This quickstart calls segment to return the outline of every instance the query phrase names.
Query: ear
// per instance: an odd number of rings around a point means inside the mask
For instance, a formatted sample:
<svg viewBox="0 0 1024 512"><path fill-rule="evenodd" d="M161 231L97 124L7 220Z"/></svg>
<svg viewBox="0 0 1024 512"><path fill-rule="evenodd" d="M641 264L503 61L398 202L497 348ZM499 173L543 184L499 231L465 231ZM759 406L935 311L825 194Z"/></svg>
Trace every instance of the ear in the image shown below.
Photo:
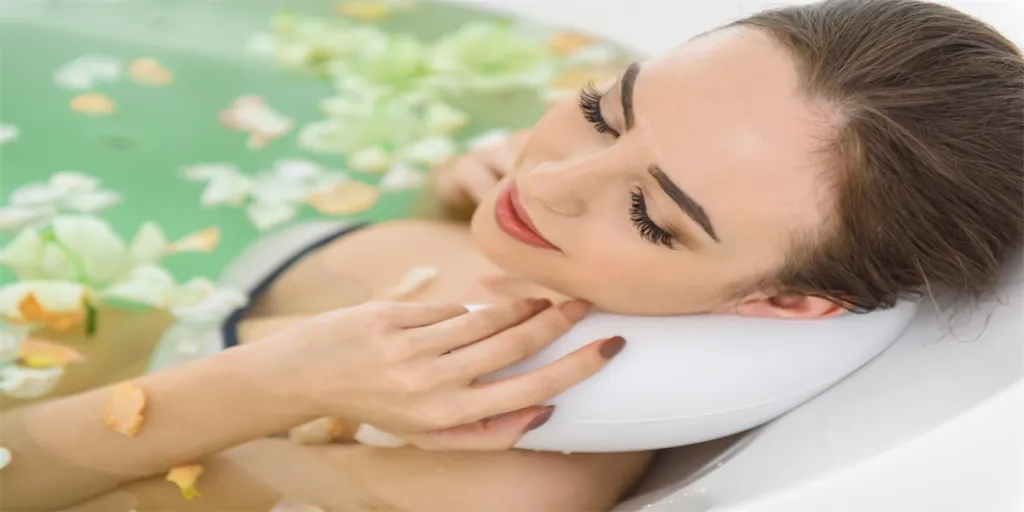
<svg viewBox="0 0 1024 512"><path fill-rule="evenodd" d="M817 297L802 295L775 295L777 296L745 299L736 304L731 309L731 313L743 316L748 316L789 319L821 319L837 316L846 312L844 308L828 300Z"/></svg>

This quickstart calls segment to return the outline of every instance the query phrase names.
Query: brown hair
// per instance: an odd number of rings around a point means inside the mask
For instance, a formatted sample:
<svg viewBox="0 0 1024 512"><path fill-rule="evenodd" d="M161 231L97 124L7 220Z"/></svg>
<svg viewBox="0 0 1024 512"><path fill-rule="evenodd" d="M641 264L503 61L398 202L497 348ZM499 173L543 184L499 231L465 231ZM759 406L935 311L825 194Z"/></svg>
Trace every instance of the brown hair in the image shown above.
<svg viewBox="0 0 1024 512"><path fill-rule="evenodd" d="M825 231L798 242L787 265L777 274L757 285L783 293L799 293L826 297L856 312L890 307L904 295L919 294L936 282L971 296L985 292L998 280L1002 263L1020 247L1024 230L1024 64L1019 49L985 23L946 6L910 0L830 0L819 3L767 11L733 23L766 30L794 56L808 97L839 114L835 135L825 148L835 171L828 174L835 193L834 214Z"/></svg>

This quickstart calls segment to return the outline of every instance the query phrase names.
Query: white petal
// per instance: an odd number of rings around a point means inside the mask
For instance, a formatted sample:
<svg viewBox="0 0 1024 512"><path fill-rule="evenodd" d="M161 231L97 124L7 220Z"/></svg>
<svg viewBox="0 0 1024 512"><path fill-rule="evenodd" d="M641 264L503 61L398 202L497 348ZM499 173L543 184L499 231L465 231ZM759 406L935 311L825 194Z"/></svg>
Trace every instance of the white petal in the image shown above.
<svg viewBox="0 0 1024 512"><path fill-rule="evenodd" d="M251 37L246 44L246 51L262 57L272 57L276 55L277 49L277 39L274 35L266 33L260 33Z"/></svg>
<svg viewBox="0 0 1024 512"><path fill-rule="evenodd" d="M98 189L99 183L98 179L77 171L59 171L50 176L49 183L55 189L68 192L92 192Z"/></svg>
<svg viewBox="0 0 1024 512"><path fill-rule="evenodd" d="M250 193L254 201L266 203L295 203L304 201L307 197L309 193L308 187L303 182L299 181L282 180L275 176L269 174L265 174L256 177L253 181L252 189Z"/></svg>
<svg viewBox="0 0 1024 512"><path fill-rule="evenodd" d="M57 244L45 244L38 265L39 273L46 279L64 280L73 281L79 278L77 271L64 251Z"/></svg>
<svg viewBox="0 0 1024 512"><path fill-rule="evenodd" d="M278 202L274 203L252 202L246 209L246 213L251 222L260 230L265 230L279 225L289 221L297 215L297 208L292 205Z"/></svg>
<svg viewBox="0 0 1024 512"><path fill-rule="evenodd" d="M426 180L424 173L418 172L410 166L402 164L395 164L379 182L379 188L384 192L394 192L414 189L422 187Z"/></svg>
<svg viewBox="0 0 1024 512"><path fill-rule="evenodd" d="M20 274L23 271L31 270L37 268L40 259L43 251L43 242L37 231L31 228L23 230L12 240L5 246L0 256L0 263L9 267Z"/></svg>
<svg viewBox="0 0 1024 512"><path fill-rule="evenodd" d="M91 283L105 283L115 276L125 262L127 254L127 245L111 228L107 222L95 217L83 215L79 216L58 216L52 221L55 236L75 257L82 264L86 280Z"/></svg>
<svg viewBox="0 0 1024 512"><path fill-rule="evenodd" d="M389 162L389 154L383 149L378 146L371 146L351 153L347 158L347 162L348 166L355 170L363 172L380 172L386 170Z"/></svg>
<svg viewBox="0 0 1024 512"><path fill-rule="evenodd" d="M16 126L8 124L4 124L0 123L0 144L11 142L17 139L19 135L19 130Z"/></svg>
<svg viewBox="0 0 1024 512"><path fill-rule="evenodd" d="M238 168L230 164L222 163L207 163L190 166L185 168L184 173L187 180L192 181L206 181L217 177L234 176L241 176Z"/></svg>
<svg viewBox="0 0 1024 512"><path fill-rule="evenodd" d="M368 424L361 424L354 436L354 440L364 445L368 446L386 448L396 448L405 446L408 442L394 435L376 428Z"/></svg>
<svg viewBox="0 0 1024 512"><path fill-rule="evenodd" d="M48 183L31 183L22 186L12 192L9 199L12 206L26 207L30 207L53 204L67 195L66 191L54 187Z"/></svg>
<svg viewBox="0 0 1024 512"><path fill-rule="evenodd" d="M214 292L198 303L190 306L177 307L171 309L172 314L182 322L189 323L220 323L225 318L247 303L247 296L238 290L223 288L218 288Z"/></svg>
<svg viewBox="0 0 1024 512"><path fill-rule="evenodd" d="M440 164L452 157L456 152L456 147L453 141L447 137L431 137L422 140L406 148L402 152L402 157L416 163L421 163L430 166L435 166Z"/></svg>
<svg viewBox="0 0 1024 512"><path fill-rule="evenodd" d="M202 278L193 278L184 284L177 287L168 295L168 307L173 308L179 308L193 306L198 304L213 294L216 290L216 286L212 281Z"/></svg>
<svg viewBox="0 0 1024 512"><path fill-rule="evenodd" d="M21 302L29 293L33 294L40 305L45 311L52 313L72 312L81 310L86 291L84 286L77 283L62 281L21 281L0 288L0 315L17 320L23 319L19 308Z"/></svg>
<svg viewBox="0 0 1024 512"><path fill-rule="evenodd" d="M311 161L294 159L292 160L282 160L277 162L275 166L274 172L277 177L283 180L290 181L305 181L313 179L320 175L325 171L321 165Z"/></svg>
<svg viewBox="0 0 1024 512"><path fill-rule="evenodd" d="M20 348L28 334L26 330L6 325L0 325L0 365L8 364L21 358Z"/></svg>
<svg viewBox="0 0 1024 512"><path fill-rule="evenodd" d="M23 399L40 397L52 390L60 379L64 371L63 367L55 367L38 369L11 365L0 368L0 391L11 397Z"/></svg>
<svg viewBox="0 0 1024 512"><path fill-rule="evenodd" d="M211 227L189 234L170 245L168 249L172 252L212 252L219 244L221 235L219 227Z"/></svg>
<svg viewBox="0 0 1024 512"><path fill-rule="evenodd" d="M211 178L203 192L200 201L202 205L207 207L224 204L237 205L241 204L249 193L252 186L251 180L248 177L238 174L232 175L221 175Z"/></svg>
<svg viewBox="0 0 1024 512"><path fill-rule="evenodd" d="M146 265L134 268L128 280L114 284L100 292L100 297L106 299L119 299L160 308L165 306L169 296L176 287L173 276L166 270L155 266Z"/></svg>
<svg viewBox="0 0 1024 512"><path fill-rule="evenodd" d="M474 151L494 147L504 143L509 139L511 133L507 130L497 129L487 131L469 139L465 143L466 151Z"/></svg>
<svg viewBox="0 0 1024 512"><path fill-rule="evenodd" d="M92 76L88 71L71 67L65 67L56 71L54 75L54 81L59 85L66 88L76 90L85 90L90 89L93 85L94 80Z"/></svg>
<svg viewBox="0 0 1024 512"><path fill-rule="evenodd" d="M152 264L158 262L163 256L167 254L169 243L159 226L155 223L151 222L145 222L139 229L129 245L128 251L132 259L135 264Z"/></svg>
<svg viewBox="0 0 1024 512"><path fill-rule="evenodd" d="M427 109L425 116L426 117L427 129L434 133L446 134L454 131L465 125L468 121L468 117L465 113L450 106L444 103L438 102L431 104Z"/></svg>
<svg viewBox="0 0 1024 512"><path fill-rule="evenodd" d="M0 231L8 232L24 228L30 226L47 219L51 216L56 213L54 209L50 208L6 207L8 208L0 208Z"/></svg>
<svg viewBox="0 0 1024 512"><path fill-rule="evenodd" d="M310 185L309 190L311 194L328 190L332 188L336 185L348 181L350 178L345 173L337 171L327 173L314 180Z"/></svg>
<svg viewBox="0 0 1024 512"><path fill-rule="evenodd" d="M105 210L119 203L122 199L121 195L116 192L108 190L73 194L60 201L60 203L63 208L70 211L85 213L92 213Z"/></svg>
<svg viewBox="0 0 1024 512"><path fill-rule="evenodd" d="M8 449L4 447L0 447L0 470L4 469L11 461L11 453Z"/></svg>
<svg viewBox="0 0 1024 512"><path fill-rule="evenodd" d="M122 68L121 62L117 59L111 56L96 54L90 54L77 58L72 64L75 68L83 70L89 73L92 77L108 81L116 80L120 76Z"/></svg>

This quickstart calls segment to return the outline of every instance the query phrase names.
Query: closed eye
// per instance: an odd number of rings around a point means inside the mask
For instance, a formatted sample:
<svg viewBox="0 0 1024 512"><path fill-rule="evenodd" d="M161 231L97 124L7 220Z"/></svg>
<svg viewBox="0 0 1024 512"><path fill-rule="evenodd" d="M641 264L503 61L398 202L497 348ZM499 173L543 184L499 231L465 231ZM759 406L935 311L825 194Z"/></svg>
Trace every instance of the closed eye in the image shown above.
<svg viewBox="0 0 1024 512"><path fill-rule="evenodd" d="M584 117L594 128L598 133L608 133L617 138L620 136L619 132L609 126L601 112L601 103L604 93L599 91L591 84L581 89L578 98L578 105Z"/></svg>

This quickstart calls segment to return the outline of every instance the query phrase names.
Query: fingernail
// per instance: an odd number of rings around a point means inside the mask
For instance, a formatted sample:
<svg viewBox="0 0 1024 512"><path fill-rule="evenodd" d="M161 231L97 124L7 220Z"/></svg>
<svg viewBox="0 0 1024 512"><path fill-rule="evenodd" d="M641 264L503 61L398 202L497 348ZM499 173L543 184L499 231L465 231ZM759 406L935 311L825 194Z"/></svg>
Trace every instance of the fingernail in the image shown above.
<svg viewBox="0 0 1024 512"><path fill-rule="evenodd" d="M548 308L552 305L551 301L547 299L529 298L526 299L529 306L533 311L539 312L544 310Z"/></svg>
<svg viewBox="0 0 1024 512"><path fill-rule="evenodd" d="M620 336L616 336L603 341L599 348L599 352L602 357L608 361L620 353L624 347L626 342L625 339Z"/></svg>
<svg viewBox="0 0 1024 512"><path fill-rule="evenodd" d="M552 416L555 408L554 406L549 406L542 412L533 418L526 426L523 431L525 432L529 432L538 428L545 424Z"/></svg>
<svg viewBox="0 0 1024 512"><path fill-rule="evenodd" d="M591 307L591 305L585 301L575 300L561 304L560 308L564 316L571 322L576 322L582 319L587 314Z"/></svg>

